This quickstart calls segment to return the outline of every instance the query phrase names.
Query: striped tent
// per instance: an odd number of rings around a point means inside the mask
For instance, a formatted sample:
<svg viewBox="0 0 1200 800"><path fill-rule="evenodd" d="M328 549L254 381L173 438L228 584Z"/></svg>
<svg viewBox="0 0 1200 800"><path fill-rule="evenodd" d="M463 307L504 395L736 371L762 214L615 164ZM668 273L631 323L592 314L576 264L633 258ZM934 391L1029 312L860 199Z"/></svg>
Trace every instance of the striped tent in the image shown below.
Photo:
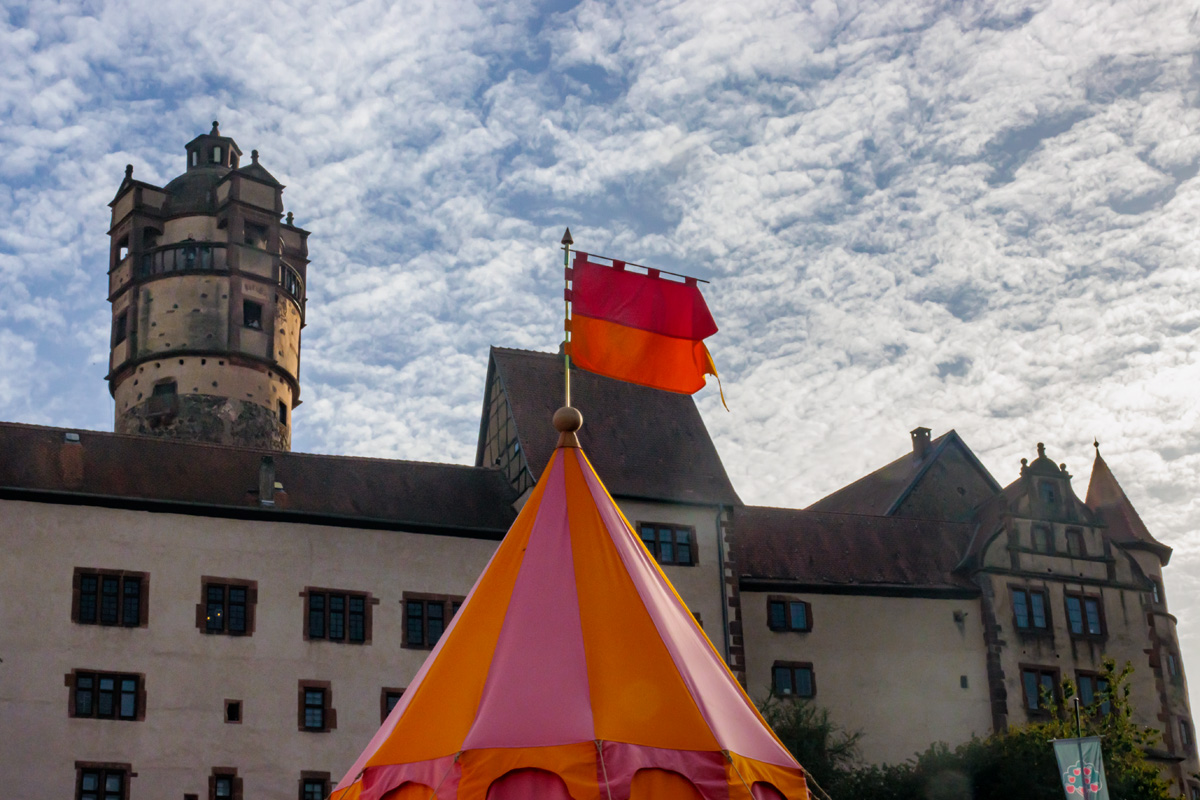
<svg viewBox="0 0 1200 800"><path fill-rule="evenodd" d="M637 800L808 800L802 768L773 735L592 469L573 432L582 422L572 408L573 421L563 422L563 410L554 416L562 436L548 466L498 550L396 707L333 792L333 800Z"/></svg>

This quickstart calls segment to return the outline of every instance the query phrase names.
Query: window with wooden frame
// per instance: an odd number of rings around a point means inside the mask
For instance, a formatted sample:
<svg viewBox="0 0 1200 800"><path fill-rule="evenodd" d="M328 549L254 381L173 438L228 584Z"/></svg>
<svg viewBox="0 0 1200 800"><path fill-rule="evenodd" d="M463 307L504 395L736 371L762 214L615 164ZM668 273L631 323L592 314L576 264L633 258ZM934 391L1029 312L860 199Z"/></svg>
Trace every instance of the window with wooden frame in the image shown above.
<svg viewBox="0 0 1200 800"><path fill-rule="evenodd" d="M1165 594L1161 580L1157 578L1150 578L1152 585L1152 602L1156 605L1160 605L1164 604Z"/></svg>
<svg viewBox="0 0 1200 800"><path fill-rule="evenodd" d="M381 722L385 721L396 705L402 698L405 691L405 687L384 687L381 691Z"/></svg>
<svg viewBox="0 0 1200 800"><path fill-rule="evenodd" d="M127 800L129 796L129 781L133 776L130 764L118 763L76 762L75 800Z"/></svg>
<svg viewBox="0 0 1200 800"><path fill-rule="evenodd" d="M807 602L788 597L770 596L767 603L768 628L773 631L797 631L806 632L812 630L812 622L811 605Z"/></svg>
<svg viewBox="0 0 1200 800"><path fill-rule="evenodd" d="M92 624L129 627L146 627L148 618L147 609L149 573L112 570L91 569L75 567L73 579L72 621L81 624Z"/></svg>
<svg viewBox="0 0 1200 800"><path fill-rule="evenodd" d="M331 684L327 681L318 681L300 680L299 684L298 701L298 730L308 732L327 732L336 729L336 712L331 706Z"/></svg>
<svg viewBox="0 0 1200 800"><path fill-rule="evenodd" d="M254 610L257 599L257 582L248 580L210 577L202 577L202 601L196 608L197 617L196 624L201 633L246 636L253 634L255 617Z"/></svg>
<svg viewBox="0 0 1200 800"><path fill-rule="evenodd" d="M1076 681L1080 702L1086 709L1095 706L1099 700L1099 706L1093 710L1100 715L1107 716L1112 712L1111 702L1104 699L1108 690L1108 682L1095 673L1085 672L1076 672Z"/></svg>
<svg viewBox="0 0 1200 800"><path fill-rule="evenodd" d="M299 800L325 800L329 793L331 773L314 771L302 771L299 783Z"/></svg>
<svg viewBox="0 0 1200 800"><path fill-rule="evenodd" d="M1192 729L1190 723L1187 719L1180 719L1179 723L1179 727L1181 746L1185 749L1191 751L1194 746L1194 739Z"/></svg>
<svg viewBox="0 0 1200 800"><path fill-rule="evenodd" d="M1022 587L1010 587L1011 599L1013 610L1015 627L1020 632L1049 633L1051 628L1048 607L1048 596L1045 590L1033 589Z"/></svg>
<svg viewBox="0 0 1200 800"><path fill-rule="evenodd" d="M1032 548L1035 552L1042 553L1051 553L1053 540L1052 531L1048 526L1035 524L1031 528L1031 538Z"/></svg>
<svg viewBox="0 0 1200 800"><path fill-rule="evenodd" d="M114 673L85 670L75 670L65 676L65 683L69 689L68 712L70 717L139 721L144 719L145 705L144 676L137 674Z"/></svg>
<svg viewBox="0 0 1200 800"><path fill-rule="evenodd" d="M368 593L352 592L342 590L308 587L300 595L305 598L304 635L305 640L323 640L353 644L369 644L371 640L372 616L371 607L379 602Z"/></svg>
<svg viewBox="0 0 1200 800"><path fill-rule="evenodd" d="M420 594L404 592L402 601L405 619L401 647L417 649L431 649L441 637L453 616L457 613L465 599L461 596Z"/></svg>
<svg viewBox="0 0 1200 800"><path fill-rule="evenodd" d="M660 564L665 565L691 566L697 563L696 545L694 528L663 523L640 522L638 526L640 537L649 551Z"/></svg>
<svg viewBox="0 0 1200 800"><path fill-rule="evenodd" d="M236 768L230 767L214 767L209 778L209 800L242 800L243 795L242 788L242 779L238 777Z"/></svg>
<svg viewBox="0 0 1200 800"><path fill-rule="evenodd" d="M1068 626L1071 635L1077 637L1101 637L1105 635L1105 630L1101 598L1093 596L1073 594L1066 594L1065 598Z"/></svg>
<svg viewBox="0 0 1200 800"><path fill-rule="evenodd" d="M772 692L778 696L789 697L810 698L815 696L815 678L812 664L808 662L794 662L776 661L772 667L772 680L771 684Z"/></svg>
<svg viewBox="0 0 1200 800"><path fill-rule="evenodd" d="M1021 666L1022 689L1025 709L1032 716L1041 716L1050 714L1050 703L1057 705L1060 701L1060 697L1058 685L1058 670L1051 667L1035 666Z"/></svg>
<svg viewBox="0 0 1200 800"><path fill-rule="evenodd" d="M1180 675L1178 663L1178 657L1174 652L1166 651L1165 656L1168 678L1173 681L1178 681Z"/></svg>
<svg viewBox="0 0 1200 800"><path fill-rule="evenodd" d="M1065 533L1066 542L1068 555L1072 557L1086 557L1087 555L1082 529L1068 528Z"/></svg>

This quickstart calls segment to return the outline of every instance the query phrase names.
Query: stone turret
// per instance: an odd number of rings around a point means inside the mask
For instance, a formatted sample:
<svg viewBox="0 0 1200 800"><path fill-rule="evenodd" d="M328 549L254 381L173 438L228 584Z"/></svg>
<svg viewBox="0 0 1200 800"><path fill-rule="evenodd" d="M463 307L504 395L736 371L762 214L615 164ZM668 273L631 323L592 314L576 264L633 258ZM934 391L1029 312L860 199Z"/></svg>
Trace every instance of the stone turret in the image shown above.
<svg viewBox="0 0 1200 800"><path fill-rule="evenodd" d="M308 232L293 225L290 212L283 222L282 186L259 162L256 150L249 165L241 166L241 149L213 123L212 130L186 144L186 171L162 188L134 179L130 165L112 203L109 297L113 314L108 381L115 404L115 431L277 450L290 450L293 410L300 402L300 339L305 317Z"/></svg>

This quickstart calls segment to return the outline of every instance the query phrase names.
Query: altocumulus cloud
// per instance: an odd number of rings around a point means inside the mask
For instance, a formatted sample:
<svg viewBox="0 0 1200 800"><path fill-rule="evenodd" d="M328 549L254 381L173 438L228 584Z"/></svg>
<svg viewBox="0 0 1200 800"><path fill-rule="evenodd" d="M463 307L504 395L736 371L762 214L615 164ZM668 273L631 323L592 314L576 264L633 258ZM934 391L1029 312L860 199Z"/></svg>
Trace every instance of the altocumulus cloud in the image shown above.
<svg viewBox="0 0 1200 800"><path fill-rule="evenodd" d="M707 295L723 331L712 343L734 411L726 415L709 389L698 400L738 489L747 502L802 506L903 452L910 427L956 428L1004 484L1040 440L1086 484L1093 435L1154 533L1177 550L1168 577L1189 663L1200 664L1200 499L1199 363L1200 255L1200 34L1188 5L1176 2L741 2L381 3L209 3L186 14L147 0L6 4L0 28L0 409L0 419L110 429L112 411L105 389L107 207L127 162L143 180L166 181L182 170L182 145L215 118L282 181L298 223L313 231L310 311L296 449L460 462L471 460L488 345L554 349L560 336L559 233L569 223L581 247L712 279Z"/></svg>

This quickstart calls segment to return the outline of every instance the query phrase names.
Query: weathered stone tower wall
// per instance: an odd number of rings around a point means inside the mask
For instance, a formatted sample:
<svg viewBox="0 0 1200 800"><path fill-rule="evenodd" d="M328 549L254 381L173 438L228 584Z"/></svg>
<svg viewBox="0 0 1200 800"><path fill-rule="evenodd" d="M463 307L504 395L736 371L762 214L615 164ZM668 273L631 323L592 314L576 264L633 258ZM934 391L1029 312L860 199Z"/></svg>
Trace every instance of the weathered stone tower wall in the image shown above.
<svg viewBox="0 0 1200 800"><path fill-rule="evenodd" d="M115 401L115 431L278 450L290 450L292 411L300 402L299 370L301 329L304 325L308 232L283 221L282 186L258 161L256 150L249 165L240 167L241 151L232 139L221 135L215 121L211 132L186 144L187 171L161 188L133 179L130 166L112 204L109 294L113 317L108 382Z"/></svg>

